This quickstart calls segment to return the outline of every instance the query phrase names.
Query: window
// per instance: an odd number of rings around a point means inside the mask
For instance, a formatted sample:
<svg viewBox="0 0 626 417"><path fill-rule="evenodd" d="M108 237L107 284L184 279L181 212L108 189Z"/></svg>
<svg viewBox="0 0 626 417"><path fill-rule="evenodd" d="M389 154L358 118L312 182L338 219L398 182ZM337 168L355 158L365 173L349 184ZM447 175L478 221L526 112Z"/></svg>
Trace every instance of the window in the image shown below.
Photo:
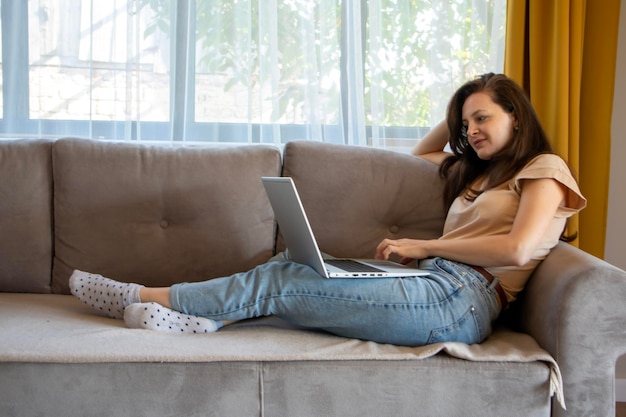
<svg viewBox="0 0 626 417"><path fill-rule="evenodd" d="M506 8L506 0L314 0L110 0L1 0L1 28L2 46L2 92L0 134L5 137L66 136L130 140L253 143L284 143L295 138L383 147L405 150L435 123L443 119L448 98L461 83L483 72L502 72Z"/></svg>

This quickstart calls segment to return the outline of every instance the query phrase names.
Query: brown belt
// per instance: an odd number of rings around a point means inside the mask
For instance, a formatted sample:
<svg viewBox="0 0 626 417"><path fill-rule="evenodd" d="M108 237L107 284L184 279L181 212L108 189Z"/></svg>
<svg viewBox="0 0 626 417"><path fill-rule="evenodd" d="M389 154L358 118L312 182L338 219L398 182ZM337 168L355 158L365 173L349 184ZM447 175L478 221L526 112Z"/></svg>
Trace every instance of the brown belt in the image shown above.
<svg viewBox="0 0 626 417"><path fill-rule="evenodd" d="M498 300L502 311L506 309L508 305L508 300L504 291L502 287L499 282L494 287L498 296ZM480 266L468 265L473 269L482 275L491 284L495 278L486 270Z"/></svg>

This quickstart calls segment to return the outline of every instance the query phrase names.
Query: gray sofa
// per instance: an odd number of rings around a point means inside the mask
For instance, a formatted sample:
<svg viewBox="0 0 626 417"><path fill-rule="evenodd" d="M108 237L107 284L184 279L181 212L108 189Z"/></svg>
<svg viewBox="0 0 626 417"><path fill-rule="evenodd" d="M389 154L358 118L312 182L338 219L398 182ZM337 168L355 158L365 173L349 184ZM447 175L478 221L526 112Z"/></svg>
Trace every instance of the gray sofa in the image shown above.
<svg viewBox="0 0 626 417"><path fill-rule="evenodd" d="M614 372L616 359L626 352L626 272L569 245L559 244L535 273L521 299L504 315L492 337L479 345L441 344L418 348L400 347L338 337L317 331L297 328L272 317L244 321L209 335L180 336L125 328L122 321L101 316L69 295L67 279L74 268L153 286L208 279L244 270L265 261L284 248L259 177L281 175L294 177L322 250L337 256L371 256L377 243L385 237L436 238L441 232L444 216L440 201L441 183L434 165L413 157L380 150L304 142L290 142L283 150L266 145L220 148L136 145L73 139L0 141L0 416L206 416L614 416ZM567 411L558 403L563 393Z"/></svg>

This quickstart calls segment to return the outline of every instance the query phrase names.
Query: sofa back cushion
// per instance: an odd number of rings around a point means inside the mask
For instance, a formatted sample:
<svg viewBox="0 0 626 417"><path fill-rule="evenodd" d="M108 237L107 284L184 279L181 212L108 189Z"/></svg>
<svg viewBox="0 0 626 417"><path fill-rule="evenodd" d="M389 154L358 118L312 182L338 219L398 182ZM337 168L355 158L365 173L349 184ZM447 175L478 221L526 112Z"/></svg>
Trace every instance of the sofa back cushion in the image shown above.
<svg viewBox="0 0 626 417"><path fill-rule="evenodd" d="M51 154L52 142L44 140L1 140L0 146L0 291L15 292L49 293L50 289L52 250L52 171Z"/></svg>
<svg viewBox="0 0 626 417"><path fill-rule="evenodd" d="M279 175L281 164L280 150L267 146L250 146L219 149L138 145L63 138L54 145L55 217L55 249L52 292L68 293L68 279L73 269L98 273L123 281L131 281L153 286L168 286L176 282L205 280L249 269L272 256L275 242L274 217L262 185L261 176Z"/></svg>
<svg viewBox="0 0 626 417"><path fill-rule="evenodd" d="M294 179L319 246L323 252L340 257L372 257L377 244L384 238L435 238L441 235L445 212L442 201L443 181L439 178L437 165L415 157L379 149L298 141L288 143L285 148L283 174ZM284 245L280 237L278 249L282 249Z"/></svg>

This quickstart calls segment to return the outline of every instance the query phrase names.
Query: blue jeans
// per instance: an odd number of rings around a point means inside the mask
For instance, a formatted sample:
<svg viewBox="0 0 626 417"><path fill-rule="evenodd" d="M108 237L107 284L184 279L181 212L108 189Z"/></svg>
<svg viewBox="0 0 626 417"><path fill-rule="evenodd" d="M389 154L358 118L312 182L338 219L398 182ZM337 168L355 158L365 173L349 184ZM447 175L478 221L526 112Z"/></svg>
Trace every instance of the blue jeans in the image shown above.
<svg viewBox="0 0 626 417"><path fill-rule="evenodd" d="M299 326L321 329L337 335L390 344L413 346L449 341L471 344L483 341L491 332L492 322L499 316L500 309L495 288L497 278L491 283L473 269L461 263L438 258L422 261L419 267L432 271L428 276L402 278L330 279L323 278L310 267L287 260L278 255L269 262L246 272L202 282L176 284L171 287L170 300L175 310L216 320L239 320L256 317L274 315Z"/></svg>

